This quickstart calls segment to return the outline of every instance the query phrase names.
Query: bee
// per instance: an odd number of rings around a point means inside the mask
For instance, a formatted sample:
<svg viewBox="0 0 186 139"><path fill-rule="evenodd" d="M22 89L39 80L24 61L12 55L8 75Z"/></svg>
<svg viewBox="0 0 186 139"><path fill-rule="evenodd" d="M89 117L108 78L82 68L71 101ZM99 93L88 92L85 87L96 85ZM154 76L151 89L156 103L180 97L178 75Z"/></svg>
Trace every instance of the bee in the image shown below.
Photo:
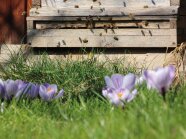
<svg viewBox="0 0 186 139"><path fill-rule="evenodd" d="M141 30L142 35L145 36L145 34L143 30Z"/></svg>
<svg viewBox="0 0 186 139"><path fill-rule="evenodd" d="M123 12L120 13L123 15L125 15L125 13Z"/></svg>
<svg viewBox="0 0 186 139"><path fill-rule="evenodd" d="M76 5L73 7L78 8L79 8L79 5Z"/></svg>
<svg viewBox="0 0 186 139"><path fill-rule="evenodd" d="M104 25L104 29L107 34L107 27L108 26Z"/></svg>
<svg viewBox="0 0 186 139"><path fill-rule="evenodd" d="M90 9L93 9L93 6L91 6Z"/></svg>
<svg viewBox="0 0 186 139"><path fill-rule="evenodd" d="M37 14L39 14L39 12L37 11L34 12Z"/></svg>
<svg viewBox="0 0 186 139"><path fill-rule="evenodd" d="M132 20L136 19L134 17L134 14L130 13L129 16L130 19Z"/></svg>
<svg viewBox="0 0 186 139"><path fill-rule="evenodd" d="M145 5L144 8L148 8L148 5Z"/></svg>
<svg viewBox="0 0 186 139"><path fill-rule="evenodd" d="M93 29L91 27L90 31L93 33L94 33Z"/></svg>
<svg viewBox="0 0 186 139"><path fill-rule="evenodd" d="M105 11L105 8L101 8L100 10L101 12Z"/></svg>
<svg viewBox="0 0 186 139"><path fill-rule="evenodd" d="M146 27L147 26L149 25L148 21L142 21L142 25L143 23Z"/></svg>
<svg viewBox="0 0 186 139"><path fill-rule="evenodd" d="M66 42L63 40L62 39L63 45L66 45Z"/></svg>
<svg viewBox="0 0 186 139"><path fill-rule="evenodd" d="M68 0L63 0L63 2L66 2Z"/></svg>
<svg viewBox="0 0 186 139"><path fill-rule="evenodd" d="M123 6L126 7L126 2L123 2Z"/></svg>
<svg viewBox="0 0 186 139"><path fill-rule="evenodd" d="M160 25L158 23L157 25L158 29L160 29Z"/></svg>
<svg viewBox="0 0 186 139"><path fill-rule="evenodd" d="M79 36L79 40L81 44L82 42L82 40Z"/></svg>
<svg viewBox="0 0 186 139"><path fill-rule="evenodd" d="M85 39L84 38L83 43L88 43L88 41L89 40Z"/></svg>
<svg viewBox="0 0 186 139"><path fill-rule="evenodd" d="M102 33L100 33L99 36L102 36Z"/></svg>
<svg viewBox="0 0 186 139"><path fill-rule="evenodd" d="M98 0L93 0L93 2L96 2Z"/></svg>
<svg viewBox="0 0 186 139"><path fill-rule="evenodd" d="M116 36L114 36L114 40L118 41L120 39Z"/></svg>
<svg viewBox="0 0 186 139"><path fill-rule="evenodd" d="M58 41L57 47L60 47L61 43L59 42Z"/></svg>
<svg viewBox="0 0 186 139"><path fill-rule="evenodd" d="M99 2L99 5L101 5L101 2Z"/></svg>
<svg viewBox="0 0 186 139"><path fill-rule="evenodd" d="M149 33L151 37L152 35L152 33L149 29Z"/></svg>

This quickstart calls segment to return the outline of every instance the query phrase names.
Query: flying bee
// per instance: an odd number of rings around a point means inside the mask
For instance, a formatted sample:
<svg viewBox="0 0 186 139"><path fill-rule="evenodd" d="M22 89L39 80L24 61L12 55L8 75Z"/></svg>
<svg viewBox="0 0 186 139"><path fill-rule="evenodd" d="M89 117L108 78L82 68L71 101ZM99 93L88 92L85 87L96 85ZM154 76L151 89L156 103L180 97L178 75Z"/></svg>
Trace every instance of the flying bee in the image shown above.
<svg viewBox="0 0 186 139"><path fill-rule="evenodd" d="M100 6L101 4L101 2L97 2L99 3Z"/></svg>
<svg viewBox="0 0 186 139"><path fill-rule="evenodd" d="M93 6L91 6L90 9L93 9Z"/></svg>
<svg viewBox="0 0 186 139"><path fill-rule="evenodd" d="M100 33L99 36L102 36L102 33Z"/></svg>
<svg viewBox="0 0 186 139"><path fill-rule="evenodd" d="M145 5L144 8L148 8L148 5Z"/></svg>
<svg viewBox="0 0 186 139"><path fill-rule="evenodd" d="M63 2L66 2L68 0L63 0Z"/></svg>

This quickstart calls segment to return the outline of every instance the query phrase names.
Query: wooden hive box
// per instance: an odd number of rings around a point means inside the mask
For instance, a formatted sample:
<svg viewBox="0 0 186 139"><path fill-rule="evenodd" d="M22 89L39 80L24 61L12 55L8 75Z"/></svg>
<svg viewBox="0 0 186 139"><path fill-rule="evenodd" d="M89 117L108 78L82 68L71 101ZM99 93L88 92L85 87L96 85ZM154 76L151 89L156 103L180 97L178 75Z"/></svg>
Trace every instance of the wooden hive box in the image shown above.
<svg viewBox="0 0 186 139"><path fill-rule="evenodd" d="M54 47L69 48L80 48L84 47L95 48L104 48L108 49L112 48L119 49L127 49L131 50L137 49L141 49L139 53L135 51L134 54L145 54L139 57L145 57L149 53L153 53L154 49L158 54L157 50L160 50L162 54L165 54L165 49L170 48L174 49L177 45L177 36L179 36L179 32L177 29L177 20L179 4L179 0L41 0L40 6L30 9L30 15L27 19L27 43L32 47L56 48Z"/></svg>

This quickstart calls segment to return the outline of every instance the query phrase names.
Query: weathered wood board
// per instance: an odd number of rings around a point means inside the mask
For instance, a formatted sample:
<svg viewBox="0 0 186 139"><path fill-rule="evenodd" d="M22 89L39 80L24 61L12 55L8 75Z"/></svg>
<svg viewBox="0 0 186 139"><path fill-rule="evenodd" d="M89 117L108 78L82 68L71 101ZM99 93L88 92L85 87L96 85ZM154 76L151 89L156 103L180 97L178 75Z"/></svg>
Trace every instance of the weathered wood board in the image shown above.
<svg viewBox="0 0 186 139"><path fill-rule="evenodd" d="M32 8L30 12L30 15L33 16L132 16L145 15L149 16L158 15L167 15L165 16L172 15L176 15L178 12L178 6L169 6L165 7L161 7L143 8L133 8L117 7L101 8L96 8L92 9L88 8L50 8Z"/></svg>
<svg viewBox="0 0 186 139"><path fill-rule="evenodd" d="M36 22L35 26L37 30L38 29L74 29L91 28L114 28L112 29L121 28L138 28L155 29L169 29L173 26L172 25L170 22L166 21L162 22L158 21L121 21L112 21L111 23L102 21L99 21L91 23L84 21L80 21L68 22L70 21L63 22L57 21L59 22L53 22L39 21L41 22Z"/></svg>
<svg viewBox="0 0 186 139"><path fill-rule="evenodd" d="M146 6L150 7L161 6L170 6L170 0L94 0L96 1L90 0L57 0L41 0L41 6L44 7L53 7L58 8L71 7L75 7L73 6L78 5L80 7L91 7L89 6L98 7L122 7L120 6L127 7L142 7Z"/></svg>
<svg viewBox="0 0 186 139"><path fill-rule="evenodd" d="M112 31L114 30L108 29L107 31L103 29L97 29L93 30L87 29L47 29L45 30L33 30L28 33L28 43L33 47L176 47L177 43L177 36L176 38L177 33L176 29L150 29L119 29Z"/></svg>

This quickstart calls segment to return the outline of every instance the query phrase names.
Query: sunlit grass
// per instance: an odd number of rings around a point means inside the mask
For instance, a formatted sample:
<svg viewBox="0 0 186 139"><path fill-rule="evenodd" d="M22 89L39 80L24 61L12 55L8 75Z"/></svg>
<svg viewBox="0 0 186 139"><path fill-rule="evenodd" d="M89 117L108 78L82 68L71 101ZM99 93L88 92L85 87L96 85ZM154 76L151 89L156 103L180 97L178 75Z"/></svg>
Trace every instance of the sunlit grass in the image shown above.
<svg viewBox="0 0 186 139"><path fill-rule="evenodd" d="M94 139L112 139L137 138L142 139L146 138L155 139L179 139L186 138L186 123L185 119L186 115L186 85L181 85L176 88L172 88L168 93L166 102L163 101L161 96L156 92L147 90L145 85L138 87L139 93L135 99L130 103L128 103L124 109L120 108L116 108L111 105L102 97L101 92L103 86L105 85L104 80L104 75L110 75L117 72L118 73L125 74L129 72L138 72L135 67L124 65L125 62L113 62L109 61L105 63L98 62L93 59L86 59L79 61L67 61L53 60L49 59L47 55L42 56L38 60L32 61L26 61L23 57L18 55L17 57L12 57L12 60L5 66L1 70L1 77L4 79L12 78L13 79L20 79L31 82L38 83L43 83L45 82L57 84L60 88L64 88L65 92L65 96L61 99L50 102L45 102L37 99L32 101L27 100L13 101L9 103L5 103L4 112L0 114L0 139L7 138L37 138L52 139L50 138L85 139L89 138Z"/></svg>

